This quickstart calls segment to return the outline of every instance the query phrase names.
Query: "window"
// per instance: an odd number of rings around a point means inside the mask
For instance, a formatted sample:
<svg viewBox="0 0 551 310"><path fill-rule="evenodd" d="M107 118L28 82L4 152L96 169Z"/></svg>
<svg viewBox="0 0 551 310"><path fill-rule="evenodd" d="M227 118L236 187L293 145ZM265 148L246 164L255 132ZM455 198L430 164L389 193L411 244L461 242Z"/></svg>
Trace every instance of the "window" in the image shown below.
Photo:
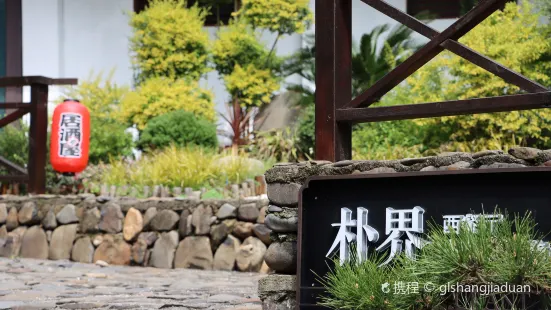
<svg viewBox="0 0 551 310"><path fill-rule="evenodd" d="M188 6L192 6L198 3L201 7L210 6L211 8L208 16L206 17L205 26L227 25L231 18L231 14L238 9L240 4L240 0L188 0ZM139 12L143 10L147 5L148 0L134 0L134 11Z"/></svg>
<svg viewBox="0 0 551 310"><path fill-rule="evenodd" d="M211 8L205 22L205 26L210 26L227 25L231 18L231 14L237 10L239 6L239 0L188 0L188 6L191 6L198 2L199 2L199 6L210 6Z"/></svg>
<svg viewBox="0 0 551 310"><path fill-rule="evenodd" d="M414 16L423 16L429 18L438 18L442 19L447 18L457 18L463 15L478 4L479 0L407 0L407 14ZM513 0L507 0L510 2L517 1Z"/></svg>

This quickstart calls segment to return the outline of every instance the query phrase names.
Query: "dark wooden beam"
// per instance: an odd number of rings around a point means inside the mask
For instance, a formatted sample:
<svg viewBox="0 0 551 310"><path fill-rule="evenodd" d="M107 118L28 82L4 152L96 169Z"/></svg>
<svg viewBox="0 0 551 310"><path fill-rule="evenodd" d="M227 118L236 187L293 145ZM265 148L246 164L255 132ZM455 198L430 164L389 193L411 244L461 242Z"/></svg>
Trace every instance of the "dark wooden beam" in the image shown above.
<svg viewBox="0 0 551 310"><path fill-rule="evenodd" d="M45 182L46 178L45 171L47 151L47 138L48 116L47 110L48 96L48 86L43 84L33 84L31 87L31 113L29 135L29 160L28 164L29 184L29 193L40 194L45 193L46 186Z"/></svg>
<svg viewBox="0 0 551 310"><path fill-rule="evenodd" d="M29 103L17 102L2 102L4 103L0 103L0 109L28 109L30 108L30 104Z"/></svg>
<svg viewBox="0 0 551 310"><path fill-rule="evenodd" d="M455 54L488 71L501 78L507 82L517 86L528 92L543 92L548 91L546 87L536 82L531 80L516 72L471 49L464 45L454 40L449 39L443 42L441 46ZM439 35L439 32L415 18L409 15L381 0L361 0L380 12L394 19L404 25L424 36L431 39Z"/></svg>
<svg viewBox="0 0 551 310"><path fill-rule="evenodd" d="M316 30L316 89L315 126L316 130L315 141L315 159L337 161L351 158L351 126L347 124L336 124L335 119L335 110L350 102L352 93L351 76L352 34L352 0L316 0L315 26Z"/></svg>
<svg viewBox="0 0 551 310"><path fill-rule="evenodd" d="M495 97L432 103L415 104L385 107L356 108L350 109L341 109L337 110L337 121L349 123L357 123L412 119L484 113L504 112L520 110L547 108L551 107L551 91L541 93L535 93Z"/></svg>
<svg viewBox="0 0 551 310"><path fill-rule="evenodd" d="M14 111L1 119L0 120L0 128L2 128L11 123L15 121L23 116L29 112L29 109L25 108L21 108Z"/></svg>
<svg viewBox="0 0 551 310"><path fill-rule="evenodd" d="M377 101L384 95L440 53L443 49L441 44L450 39L457 40L498 9L505 0L486 0L481 2L476 7L460 18L453 24L441 33L431 39L432 40L406 60L378 81L363 93L349 103L345 108L353 108L361 106L368 106Z"/></svg>
<svg viewBox="0 0 551 310"><path fill-rule="evenodd" d="M50 85L74 85L78 84L78 79L74 78L60 78L58 79L54 78L50 78L42 76L17 76L13 77L0 77L0 87L14 87L27 86L35 84Z"/></svg>
<svg viewBox="0 0 551 310"><path fill-rule="evenodd" d="M27 174L27 170L14 163L2 156L0 156L0 165L2 165L12 172L25 175Z"/></svg>
<svg viewBox="0 0 551 310"><path fill-rule="evenodd" d="M6 5L6 76L23 76L22 51L22 5L21 0L10 0L5 1ZM18 87L6 87L5 100L8 102L20 102L23 100L22 87L18 86Z"/></svg>
<svg viewBox="0 0 551 310"><path fill-rule="evenodd" d="M139 13L145 9L148 3L148 0L134 0L133 6L134 10L135 13Z"/></svg>
<svg viewBox="0 0 551 310"><path fill-rule="evenodd" d="M24 183L28 182L29 178L27 175L0 175L0 182L11 182Z"/></svg>

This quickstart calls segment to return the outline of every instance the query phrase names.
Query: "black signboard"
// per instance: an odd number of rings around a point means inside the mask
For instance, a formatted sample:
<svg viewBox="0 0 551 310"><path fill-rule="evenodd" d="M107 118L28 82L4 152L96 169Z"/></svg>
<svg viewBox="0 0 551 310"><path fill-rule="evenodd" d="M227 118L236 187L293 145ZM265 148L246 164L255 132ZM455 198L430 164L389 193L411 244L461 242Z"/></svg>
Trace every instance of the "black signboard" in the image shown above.
<svg viewBox="0 0 551 310"><path fill-rule="evenodd" d="M551 169L544 167L537 168L493 169L400 173L373 175L324 176L310 178L303 188L299 205L298 262L298 277L297 298L300 309L322 309L316 305L318 295L324 292L316 277L325 275L331 262L326 256L331 249L339 256L340 240L346 240L346 232L351 232L359 240L364 240L370 252L379 248L381 252L399 248L403 251L414 250L430 222L445 226L450 229L461 221L475 222L477 216L493 216L496 206L507 213L524 215L527 211L531 211L539 231L545 234L551 232Z"/></svg>

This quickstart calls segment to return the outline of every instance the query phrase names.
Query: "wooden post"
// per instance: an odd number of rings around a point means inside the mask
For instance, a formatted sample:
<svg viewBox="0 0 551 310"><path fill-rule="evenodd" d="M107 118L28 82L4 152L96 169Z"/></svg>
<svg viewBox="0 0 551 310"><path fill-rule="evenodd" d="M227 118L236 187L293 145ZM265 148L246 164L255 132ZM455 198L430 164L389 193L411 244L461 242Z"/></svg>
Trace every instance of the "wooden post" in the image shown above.
<svg viewBox="0 0 551 310"><path fill-rule="evenodd" d="M28 165L29 181L29 193L38 194L44 194L46 189L45 178L45 171L46 161L48 117L47 109L48 99L48 85L42 84L31 84L31 91L30 114L29 145L29 161Z"/></svg>
<svg viewBox="0 0 551 310"><path fill-rule="evenodd" d="M352 158L351 143L351 124L336 122L336 109L344 106L350 102L352 93L351 67L352 47L352 31L351 27L352 13L352 0L316 0L315 14L316 40L316 79L315 136L315 158L321 160L339 161Z"/></svg>

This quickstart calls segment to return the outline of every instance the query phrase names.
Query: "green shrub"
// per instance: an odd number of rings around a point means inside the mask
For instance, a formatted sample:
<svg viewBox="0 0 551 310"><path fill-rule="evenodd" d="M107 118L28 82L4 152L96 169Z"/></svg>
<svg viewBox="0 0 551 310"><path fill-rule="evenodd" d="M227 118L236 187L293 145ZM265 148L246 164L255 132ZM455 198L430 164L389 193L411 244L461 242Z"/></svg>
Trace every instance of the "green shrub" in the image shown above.
<svg viewBox="0 0 551 310"><path fill-rule="evenodd" d="M166 77L171 79L186 78L197 80L208 71L209 39L208 33L203 27L208 12L196 5L187 9L187 0L150 0L147 9L139 13L131 13L130 24L133 30L133 34L130 40L130 48L133 53L132 61L137 72L136 81L140 84L149 78L158 77Z"/></svg>
<svg viewBox="0 0 551 310"><path fill-rule="evenodd" d="M151 150L163 148L173 144L180 146L188 146L192 145L213 148L217 147L218 143L216 128L215 124L203 119L197 117L191 113L181 110L172 112L158 116L150 120L141 134L138 146L142 149L147 150Z"/></svg>
<svg viewBox="0 0 551 310"><path fill-rule="evenodd" d="M29 151L28 136L28 126L19 120L18 127L11 125L6 126L0 130L0 156L5 158L22 167L27 166ZM4 169L2 165L2 169Z"/></svg>
<svg viewBox="0 0 551 310"><path fill-rule="evenodd" d="M166 78L153 78L146 81L138 87L135 91L128 94L122 101L122 110L121 119L129 125L137 124L138 129L143 130L148 122L154 117L178 110L184 110L192 113L209 121L215 121L215 110L212 93L199 87L199 83L185 80L179 80L173 81Z"/></svg>
<svg viewBox="0 0 551 310"><path fill-rule="evenodd" d="M298 124L297 132L298 140L298 147L302 150L309 156L313 158L315 154L315 105L307 105L304 109L299 119Z"/></svg>
<svg viewBox="0 0 551 310"><path fill-rule="evenodd" d="M258 132L252 147L252 152L257 158L268 159L272 159L278 162L296 162L309 159L307 154L299 146L299 140L296 132L288 128L281 130L273 130L265 132Z"/></svg>
<svg viewBox="0 0 551 310"><path fill-rule="evenodd" d="M126 127L118 121L120 113L120 105L123 100L129 91L128 87L116 85L113 81L114 70L111 71L104 80L102 72L96 75L92 72L86 80L80 81L78 86L70 87L65 89L63 97L58 100L60 102L65 98L72 98L77 99L88 108L91 118L91 131L89 157L90 164L96 164L100 162L108 162L110 158L117 158L131 155L134 144L131 133L126 132Z"/></svg>

